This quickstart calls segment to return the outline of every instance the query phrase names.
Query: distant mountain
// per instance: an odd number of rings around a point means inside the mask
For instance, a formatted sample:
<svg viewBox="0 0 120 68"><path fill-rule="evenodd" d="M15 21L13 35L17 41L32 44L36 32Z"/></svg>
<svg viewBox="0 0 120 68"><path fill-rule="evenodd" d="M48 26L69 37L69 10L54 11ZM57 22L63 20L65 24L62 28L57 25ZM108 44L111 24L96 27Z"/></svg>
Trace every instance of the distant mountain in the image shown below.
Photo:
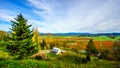
<svg viewBox="0 0 120 68"><path fill-rule="evenodd" d="M120 33L98 33L94 34L90 33L50 33L51 35L56 36L120 36ZM49 33L47 33L40 33L40 35L45 35Z"/></svg>
<svg viewBox="0 0 120 68"><path fill-rule="evenodd" d="M111 33L98 33L94 34L85 32L87 33L79 33L71 32L69 33L50 33L51 35L56 36L120 36L120 33L115 32ZM49 34L47 33L41 33L39 34L43 36ZM11 31L8 31L8 33L11 33Z"/></svg>

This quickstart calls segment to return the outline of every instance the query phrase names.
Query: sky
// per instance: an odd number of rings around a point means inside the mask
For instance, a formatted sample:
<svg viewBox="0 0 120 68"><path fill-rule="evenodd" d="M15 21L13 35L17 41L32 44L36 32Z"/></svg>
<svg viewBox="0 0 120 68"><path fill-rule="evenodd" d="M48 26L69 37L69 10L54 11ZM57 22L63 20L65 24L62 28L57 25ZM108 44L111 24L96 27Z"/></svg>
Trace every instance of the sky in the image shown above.
<svg viewBox="0 0 120 68"><path fill-rule="evenodd" d="M81 32L98 33L103 33L120 32L120 0L0 0L0 30L9 31L10 31L11 25L12 23L9 21L14 20L14 19L18 14L22 13L22 14L26 20L27 18L28 22L27 23L32 25L32 29L33 27L37 27L40 33L59 33L76 32Z"/></svg>

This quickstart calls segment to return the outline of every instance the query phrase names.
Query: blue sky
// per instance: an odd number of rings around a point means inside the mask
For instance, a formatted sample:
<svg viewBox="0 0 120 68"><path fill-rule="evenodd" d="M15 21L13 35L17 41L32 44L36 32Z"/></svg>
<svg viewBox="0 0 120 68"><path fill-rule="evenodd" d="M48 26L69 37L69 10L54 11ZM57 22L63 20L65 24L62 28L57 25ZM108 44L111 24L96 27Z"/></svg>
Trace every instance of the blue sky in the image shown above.
<svg viewBox="0 0 120 68"><path fill-rule="evenodd" d="M39 32L49 33L53 33L64 32L64 33L69 32L83 32L98 33L115 32L120 32L120 0L0 0L0 30L9 31L11 27L11 23L10 20L14 20L15 17L20 13L22 13L24 17L28 20L28 24L32 24L33 26L31 27L38 27Z"/></svg>

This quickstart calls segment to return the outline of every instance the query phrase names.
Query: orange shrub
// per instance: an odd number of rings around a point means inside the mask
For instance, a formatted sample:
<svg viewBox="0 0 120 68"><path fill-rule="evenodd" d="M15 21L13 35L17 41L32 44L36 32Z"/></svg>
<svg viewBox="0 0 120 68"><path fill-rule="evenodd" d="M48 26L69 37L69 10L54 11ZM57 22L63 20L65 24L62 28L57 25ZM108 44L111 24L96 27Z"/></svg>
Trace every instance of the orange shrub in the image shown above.
<svg viewBox="0 0 120 68"><path fill-rule="evenodd" d="M32 55L30 58L37 59L43 59L43 60L47 59L47 54L44 52L39 52L37 53Z"/></svg>

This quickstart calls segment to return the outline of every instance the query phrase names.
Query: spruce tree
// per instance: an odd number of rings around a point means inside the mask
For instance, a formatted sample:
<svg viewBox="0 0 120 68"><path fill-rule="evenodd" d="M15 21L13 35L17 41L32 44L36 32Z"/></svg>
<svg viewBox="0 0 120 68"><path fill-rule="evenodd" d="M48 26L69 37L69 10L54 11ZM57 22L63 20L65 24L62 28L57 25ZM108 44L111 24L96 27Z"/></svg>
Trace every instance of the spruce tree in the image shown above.
<svg viewBox="0 0 120 68"><path fill-rule="evenodd" d="M33 34L31 30L30 31L30 27L33 25L29 25L28 26L27 21L23 16L24 15L20 14L16 16L18 17L15 18L15 21L11 21L12 23L12 29L11 27L12 33L10 35L10 40L8 46L7 44L7 49L10 53L12 55L17 59L20 59L27 58L34 53L35 53L38 51L34 48L37 47L33 45L32 38Z"/></svg>
<svg viewBox="0 0 120 68"><path fill-rule="evenodd" d="M97 52L96 47L92 39L90 39L87 46L86 47L86 51L94 54L95 53Z"/></svg>

